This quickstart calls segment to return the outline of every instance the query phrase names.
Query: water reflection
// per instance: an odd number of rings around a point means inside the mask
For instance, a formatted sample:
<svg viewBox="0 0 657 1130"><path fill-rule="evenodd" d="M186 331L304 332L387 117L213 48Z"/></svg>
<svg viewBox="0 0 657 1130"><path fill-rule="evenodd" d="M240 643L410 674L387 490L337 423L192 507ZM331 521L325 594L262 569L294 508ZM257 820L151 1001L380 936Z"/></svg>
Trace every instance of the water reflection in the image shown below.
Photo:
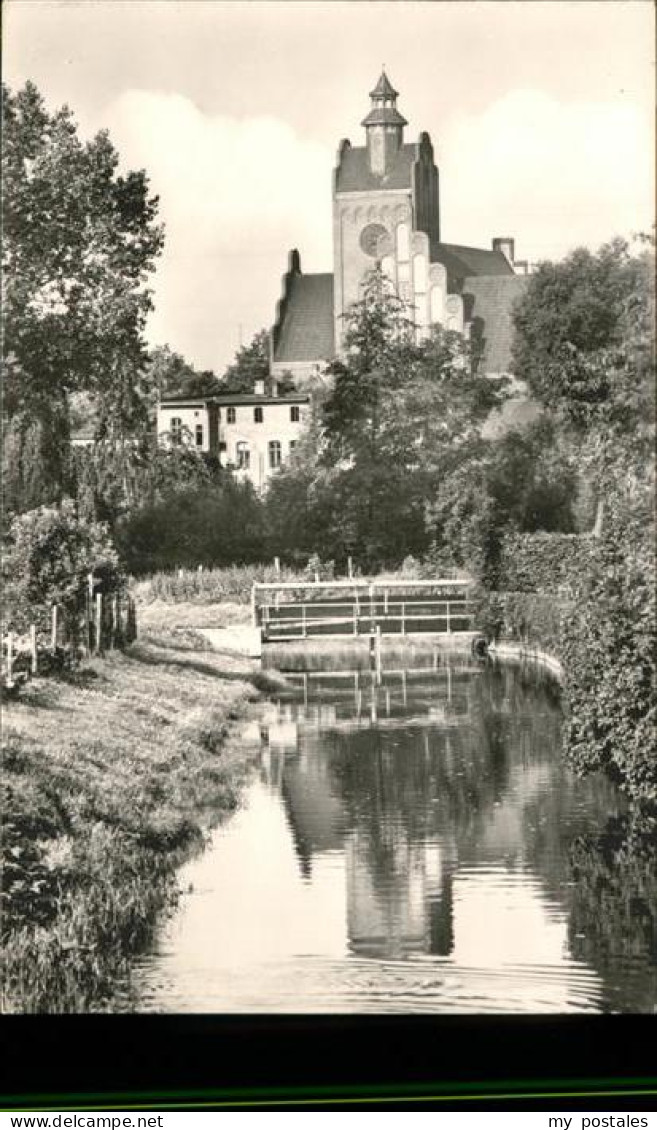
<svg viewBox="0 0 657 1130"><path fill-rule="evenodd" d="M631 843L620 797L604 779L575 780L560 758L560 715L551 681L539 684L521 671L467 663L442 665L435 654L399 670L306 671L289 674L290 690L268 706L253 737L261 751L259 779L253 786L246 809L218 834L215 848L190 868L205 890L163 934L158 952L139 970L144 1008L276 1011L484 1011L651 1011L655 1004L654 946L657 899L653 849L644 835L641 854Z"/></svg>

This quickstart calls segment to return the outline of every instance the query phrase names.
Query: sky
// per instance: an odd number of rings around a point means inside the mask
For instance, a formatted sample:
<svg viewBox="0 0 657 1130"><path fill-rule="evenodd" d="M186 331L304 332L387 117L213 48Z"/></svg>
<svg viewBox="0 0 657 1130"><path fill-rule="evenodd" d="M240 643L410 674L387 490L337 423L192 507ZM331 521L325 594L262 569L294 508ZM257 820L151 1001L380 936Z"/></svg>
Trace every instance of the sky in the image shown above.
<svg viewBox="0 0 657 1130"><path fill-rule="evenodd" d="M441 235L444 241L488 247L493 236L514 236L518 259L561 258L577 245L596 247L611 237L649 229L654 221L654 12L651 0L344 0L4 0L3 80L13 89L32 79L52 109L67 102L86 137L106 127L126 169L144 167L159 201L167 239L153 285L156 306L147 330L151 344L167 344L196 366L222 372L241 343L272 322L290 247L298 247L305 272L332 270L331 177L340 138L364 144L362 121L383 63L399 95L398 107L408 121L406 141L429 131L440 171Z"/></svg>

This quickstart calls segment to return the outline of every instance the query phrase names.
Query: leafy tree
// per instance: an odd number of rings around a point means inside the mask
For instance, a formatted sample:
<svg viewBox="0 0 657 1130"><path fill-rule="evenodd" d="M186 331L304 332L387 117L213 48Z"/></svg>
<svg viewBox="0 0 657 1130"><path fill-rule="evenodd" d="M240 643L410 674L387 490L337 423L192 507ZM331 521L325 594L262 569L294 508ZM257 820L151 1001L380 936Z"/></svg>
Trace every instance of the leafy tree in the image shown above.
<svg viewBox="0 0 657 1130"><path fill-rule="evenodd" d="M226 370L221 379L221 392L226 393L253 393L256 380L269 380L269 333L265 328L256 333L249 345L239 347L233 362Z"/></svg>
<svg viewBox="0 0 657 1130"><path fill-rule="evenodd" d="M153 405L158 398L177 395L193 397L201 397L215 395L222 390L217 377L211 370L198 371L179 354L171 350L169 345L155 347L149 354L147 370L148 383L152 390Z"/></svg>
<svg viewBox="0 0 657 1130"><path fill-rule="evenodd" d="M255 381L264 381L266 390L271 391L272 381L270 377L270 337L268 329L262 329L256 333L248 345L240 347L231 365L227 368L220 381L216 391L223 394L244 393L254 393ZM277 377L280 393L294 391L294 382L290 372Z"/></svg>
<svg viewBox="0 0 657 1130"><path fill-rule="evenodd" d="M601 248L596 255L581 247L561 263L543 262L531 277L526 291L514 312L515 333L512 364L514 373L526 382L533 395L549 408L561 411L569 422L579 427L587 425L605 410L615 391L610 375L606 351L617 349L627 343L627 317L645 286L650 257L644 252L636 256L625 240L616 239Z"/></svg>
<svg viewBox="0 0 657 1130"><path fill-rule="evenodd" d="M10 525L2 566L7 626L21 631L33 622L46 621L51 604L58 603L68 614L75 614L82 608L90 572L102 576L108 588L117 587L122 576L118 555L106 527L101 524L79 520L72 500L66 500L57 508L41 507L14 517Z"/></svg>
<svg viewBox="0 0 657 1130"><path fill-rule="evenodd" d="M323 408L323 443L318 457L336 505L328 530L340 556L351 552L371 565L401 560L408 555L421 555L429 545L424 517L426 504L457 451L472 442L492 408L500 403L504 388L474 374L462 337L436 327L419 343L406 306L393 292L385 276L375 270L365 281L362 299L346 315L345 359L334 362L330 370L334 382Z"/></svg>
<svg viewBox="0 0 657 1130"><path fill-rule="evenodd" d="M3 89L3 260L4 410L12 438L13 479L24 483L25 447L39 452L49 477L42 476L41 494L56 499L65 486L68 449L68 396L81 389L94 395L101 431L132 430L145 417L140 378L145 358L143 330L152 302L146 282L162 246L162 229L156 225L157 199L149 196L144 172L117 173L118 156L105 131L86 143L80 139L74 119L67 106L50 114L35 86L29 83L16 94ZM30 502L16 489L13 500L22 505Z"/></svg>
<svg viewBox="0 0 657 1130"><path fill-rule="evenodd" d="M432 533L432 557L438 566L457 566L467 569L488 586L495 588L499 582L500 555L505 534L513 532L557 531L567 533L574 531L574 508L577 491L577 475L568 450L564 448L554 423L543 416L522 432L510 431L495 441L475 440L457 453L454 467L445 474L427 510L427 521Z"/></svg>
<svg viewBox="0 0 657 1130"><path fill-rule="evenodd" d="M224 476L220 483L182 487L163 492L152 502L137 508L117 523L116 540L131 572L136 574L175 567L220 566L261 560L264 548L264 535L261 503L250 484L236 482L229 476Z"/></svg>

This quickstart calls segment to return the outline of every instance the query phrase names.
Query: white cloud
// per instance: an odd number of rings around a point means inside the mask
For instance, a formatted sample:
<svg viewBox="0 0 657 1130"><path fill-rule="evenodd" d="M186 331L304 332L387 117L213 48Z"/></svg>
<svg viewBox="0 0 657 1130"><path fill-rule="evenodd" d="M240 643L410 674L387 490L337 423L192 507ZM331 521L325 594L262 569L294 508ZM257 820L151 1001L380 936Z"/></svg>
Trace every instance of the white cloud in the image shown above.
<svg viewBox="0 0 657 1130"><path fill-rule="evenodd" d="M561 102L538 90L514 90L477 116L454 118L439 143L442 172L441 190L444 220L443 239L455 242L489 241L493 235L516 235L522 258L559 257L578 244L598 245L616 234L627 234L651 226L654 201L651 127L648 114L634 102Z"/></svg>
<svg viewBox="0 0 657 1130"><path fill-rule="evenodd" d="M149 330L153 340L166 341L198 365L220 369L229 361L237 345L240 325L245 342L262 325L271 323L289 248L299 246L304 270L331 270L330 174L334 154L314 142L301 140L287 123L267 116L244 119L205 115L188 99L180 95L134 91L124 93L109 109L105 119L124 166L146 168L154 191L160 196L160 215L166 225L166 248L158 270L156 288L157 309Z"/></svg>

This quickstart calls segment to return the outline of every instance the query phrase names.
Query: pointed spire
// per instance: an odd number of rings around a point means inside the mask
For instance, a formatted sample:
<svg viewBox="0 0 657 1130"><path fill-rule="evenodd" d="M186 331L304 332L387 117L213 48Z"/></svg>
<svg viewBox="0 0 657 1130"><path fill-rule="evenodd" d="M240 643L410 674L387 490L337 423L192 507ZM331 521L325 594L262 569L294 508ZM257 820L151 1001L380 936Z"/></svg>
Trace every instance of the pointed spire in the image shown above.
<svg viewBox="0 0 657 1130"><path fill-rule="evenodd" d="M380 77L374 89L370 93L371 99L386 98L395 100L398 96L398 93L392 86L385 71L385 65L383 65L382 72Z"/></svg>
<svg viewBox="0 0 657 1130"><path fill-rule="evenodd" d="M371 103L370 111L362 123L365 127L372 125L393 125L402 127L408 123L406 121L396 108L396 100L399 95L390 82L384 68L375 87L370 93Z"/></svg>

